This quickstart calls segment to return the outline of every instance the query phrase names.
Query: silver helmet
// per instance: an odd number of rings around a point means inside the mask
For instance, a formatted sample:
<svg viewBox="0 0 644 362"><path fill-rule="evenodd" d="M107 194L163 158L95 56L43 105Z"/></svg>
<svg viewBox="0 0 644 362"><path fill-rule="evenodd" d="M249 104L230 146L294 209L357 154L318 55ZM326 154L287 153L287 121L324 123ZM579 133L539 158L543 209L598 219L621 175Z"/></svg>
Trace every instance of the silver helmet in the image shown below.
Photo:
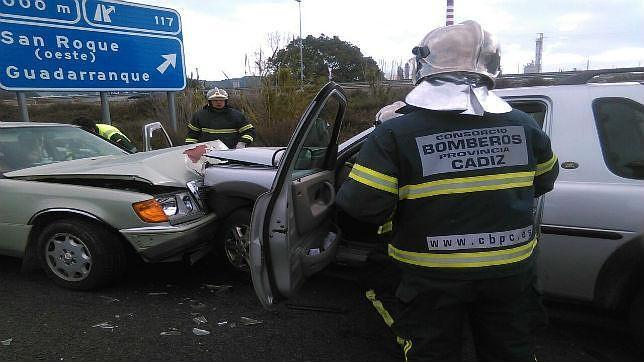
<svg viewBox="0 0 644 362"><path fill-rule="evenodd" d="M424 78L438 74L460 72L480 74L489 82L489 87L493 88L495 79L500 71L500 46L492 35L483 29L480 24L474 21L466 21L459 24L438 28L430 32L424 37L419 46L415 47L412 52L415 56L412 66L414 83L418 84Z"/></svg>

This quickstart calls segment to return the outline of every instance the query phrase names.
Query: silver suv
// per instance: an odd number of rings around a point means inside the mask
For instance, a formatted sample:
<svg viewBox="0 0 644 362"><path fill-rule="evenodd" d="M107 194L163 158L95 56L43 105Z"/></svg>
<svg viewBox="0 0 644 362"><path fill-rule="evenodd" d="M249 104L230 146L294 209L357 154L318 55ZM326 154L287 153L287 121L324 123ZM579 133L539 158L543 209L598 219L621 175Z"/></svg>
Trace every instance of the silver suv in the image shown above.
<svg viewBox="0 0 644 362"><path fill-rule="evenodd" d="M554 190L545 197L538 261L538 268L544 293L549 296L591 303L602 308L618 311L627 311L636 339L644 344L644 87L644 83L636 82L610 83L586 83L599 72L589 72L564 81L562 85L504 89L496 90L496 94L506 99L512 106L532 115L551 137L553 148L559 158L561 170Z"/></svg>
<svg viewBox="0 0 644 362"><path fill-rule="evenodd" d="M605 309L628 312L637 341L644 342L644 149L644 84L637 82L590 84L594 73L588 72L574 78L562 81L563 85L502 89L494 91L515 107L533 116L550 136L561 165L561 171L554 190L544 198L542 235L539 248L538 263L543 292L548 296L590 303ZM229 161L206 169L204 182L210 187L213 205L231 205L230 209L217 212L219 216L231 215L233 228L229 234L238 236L229 244L232 254L244 256L250 244L249 263L256 291L261 302L268 306L293 295L306 278L334 261L349 263L365 261L374 245L349 241L331 220L335 192L350 170L352 160L373 128L364 131L338 146L336 142L346 105L346 97L339 86L330 83L321 90L302 118L287 149L252 149L214 152L209 156ZM254 204L252 221L247 221Z"/></svg>

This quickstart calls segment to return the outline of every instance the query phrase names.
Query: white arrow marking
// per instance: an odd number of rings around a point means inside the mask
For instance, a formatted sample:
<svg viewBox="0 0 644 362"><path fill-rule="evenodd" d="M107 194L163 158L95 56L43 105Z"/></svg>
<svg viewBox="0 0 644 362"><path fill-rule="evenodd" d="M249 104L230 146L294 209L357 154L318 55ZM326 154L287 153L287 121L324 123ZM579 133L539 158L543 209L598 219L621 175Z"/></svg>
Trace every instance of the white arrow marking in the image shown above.
<svg viewBox="0 0 644 362"><path fill-rule="evenodd" d="M173 68L176 68L176 58L177 58L176 54L168 54L166 55L161 55L161 57L165 58L165 60L161 65L157 67L157 70L162 74L164 74L167 69L171 64Z"/></svg>

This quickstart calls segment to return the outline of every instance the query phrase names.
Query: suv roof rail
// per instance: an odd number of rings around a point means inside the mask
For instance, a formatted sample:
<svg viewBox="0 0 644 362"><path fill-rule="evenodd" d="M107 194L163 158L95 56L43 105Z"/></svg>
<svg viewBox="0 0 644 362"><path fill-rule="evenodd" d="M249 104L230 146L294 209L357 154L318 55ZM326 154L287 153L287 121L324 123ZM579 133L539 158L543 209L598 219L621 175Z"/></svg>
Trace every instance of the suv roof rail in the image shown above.
<svg viewBox="0 0 644 362"><path fill-rule="evenodd" d="M558 81L555 85L579 85L587 83L595 77L602 75L608 74L631 73L644 73L644 67L634 67L630 68L601 69L595 70L587 70L580 73L569 76Z"/></svg>

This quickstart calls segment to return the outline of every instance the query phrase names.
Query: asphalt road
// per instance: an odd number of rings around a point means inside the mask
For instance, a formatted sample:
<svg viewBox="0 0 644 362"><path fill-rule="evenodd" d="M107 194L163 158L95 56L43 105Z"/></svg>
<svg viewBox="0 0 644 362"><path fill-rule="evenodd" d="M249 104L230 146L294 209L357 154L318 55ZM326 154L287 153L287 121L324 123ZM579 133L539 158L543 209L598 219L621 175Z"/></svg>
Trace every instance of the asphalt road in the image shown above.
<svg viewBox="0 0 644 362"><path fill-rule="evenodd" d="M364 299L362 293L353 282L328 275L317 276L306 285L294 303L300 305L312 305L329 309L325 311L305 311L282 308L272 312L264 310L256 300L252 287L242 278L235 278L206 261L190 268L180 264L143 265L132 271L119 284L94 292L72 292L53 286L42 272L21 273L19 260L0 256L0 361L29 360L124 360L309 361L400 361L393 337L384 324ZM549 303L550 325L538 338L539 361L615 361L626 362L643 360L634 346L622 322L590 309L561 304ZM473 361L471 346L466 346L464 361ZM210 332L206 335L195 335L194 327ZM253 320L262 323L248 325ZM194 318L202 319L200 324Z"/></svg>

